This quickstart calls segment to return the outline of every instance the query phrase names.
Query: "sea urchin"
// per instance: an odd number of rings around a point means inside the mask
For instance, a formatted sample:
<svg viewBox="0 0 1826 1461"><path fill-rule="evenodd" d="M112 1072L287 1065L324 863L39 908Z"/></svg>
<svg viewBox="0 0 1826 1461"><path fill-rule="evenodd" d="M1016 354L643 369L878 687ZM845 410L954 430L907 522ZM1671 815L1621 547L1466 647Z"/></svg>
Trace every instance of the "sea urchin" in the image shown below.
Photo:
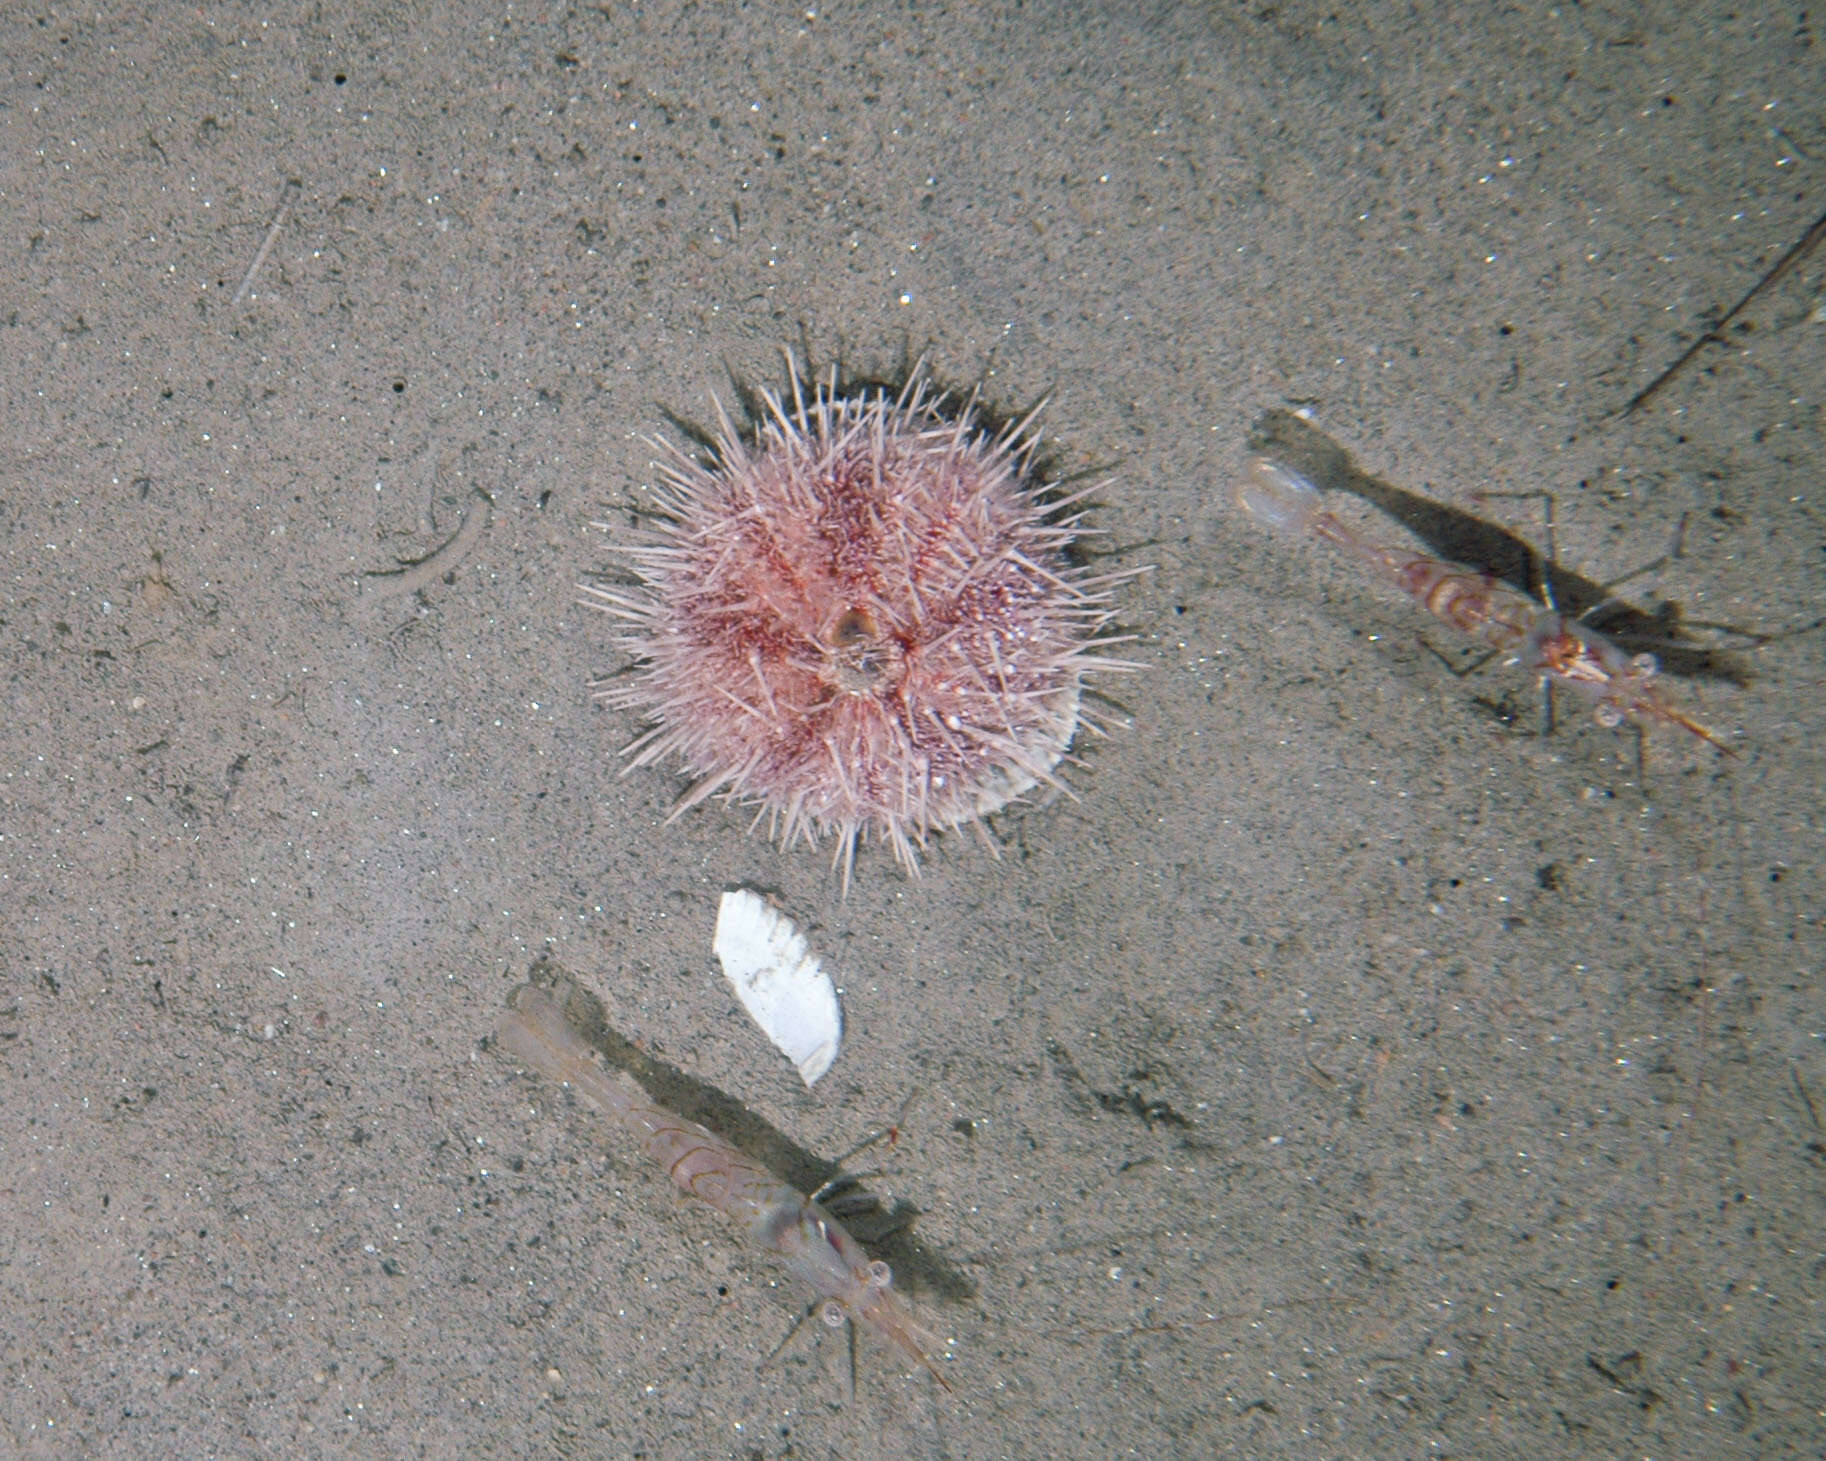
<svg viewBox="0 0 1826 1461"><path fill-rule="evenodd" d="M718 436L700 457L659 441L658 531L613 550L640 581L614 587L585 585L586 601L629 624L616 642L636 660L629 674L595 687L604 703L645 713L652 725L624 750L630 769L676 757L694 778L672 815L716 794L757 806L785 845L834 833L846 887L858 839L881 836L911 873L930 832L975 822L1052 776L1080 724L1082 676L1132 666L1095 652L1108 644L1109 590L1128 573L1094 576L1062 555L1078 533L1077 494L1061 496L1033 471L1037 435L1033 413L997 432L981 423L974 399L954 411L916 365L903 388L840 389L835 370L808 394L789 354L790 403L763 389L764 413L751 433L738 430L717 402Z"/></svg>

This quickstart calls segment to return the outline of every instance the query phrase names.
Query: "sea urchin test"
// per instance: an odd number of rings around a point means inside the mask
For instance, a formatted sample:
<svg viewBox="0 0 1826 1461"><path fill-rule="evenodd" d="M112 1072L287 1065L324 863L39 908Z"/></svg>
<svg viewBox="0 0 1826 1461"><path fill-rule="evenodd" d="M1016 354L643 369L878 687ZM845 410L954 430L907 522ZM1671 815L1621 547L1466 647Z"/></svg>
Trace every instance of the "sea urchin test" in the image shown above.
<svg viewBox="0 0 1826 1461"><path fill-rule="evenodd" d="M1058 496L1032 470L1037 437L1032 414L998 432L981 423L973 401L953 412L916 367L904 388L840 392L835 372L807 392L789 356L789 401L764 390L766 414L751 434L737 430L718 403L718 440L702 459L663 442L656 496L660 526L648 541L614 547L639 583L584 587L588 602L626 621L617 642L636 662L628 674L596 688L603 702L646 714L651 724L626 750L630 768L677 760L693 778L673 816L716 794L755 806L784 845L832 834L846 885L859 839L882 838L910 872L930 833L975 822L1043 782L1050 782L1082 719L1081 685L1086 674L1133 667L1106 655L1110 589L1128 573L1092 575L1063 556L1079 530L1078 495Z"/></svg>

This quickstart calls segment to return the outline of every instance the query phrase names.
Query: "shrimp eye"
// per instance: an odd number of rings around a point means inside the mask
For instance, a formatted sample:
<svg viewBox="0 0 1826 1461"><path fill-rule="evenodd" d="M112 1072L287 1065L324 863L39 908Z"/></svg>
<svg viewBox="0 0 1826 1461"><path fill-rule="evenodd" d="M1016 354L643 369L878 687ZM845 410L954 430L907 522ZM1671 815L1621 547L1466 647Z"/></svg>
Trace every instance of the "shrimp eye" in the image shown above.
<svg viewBox="0 0 1826 1461"><path fill-rule="evenodd" d="M870 1287L878 1289L887 1289L893 1282L892 1270L885 1261L875 1260L868 1265L868 1282Z"/></svg>
<svg viewBox="0 0 1826 1461"><path fill-rule="evenodd" d="M840 1304L833 1300L825 1303L820 1310L820 1318L825 1325L832 1328L839 1328L843 1326L846 1318L845 1312Z"/></svg>

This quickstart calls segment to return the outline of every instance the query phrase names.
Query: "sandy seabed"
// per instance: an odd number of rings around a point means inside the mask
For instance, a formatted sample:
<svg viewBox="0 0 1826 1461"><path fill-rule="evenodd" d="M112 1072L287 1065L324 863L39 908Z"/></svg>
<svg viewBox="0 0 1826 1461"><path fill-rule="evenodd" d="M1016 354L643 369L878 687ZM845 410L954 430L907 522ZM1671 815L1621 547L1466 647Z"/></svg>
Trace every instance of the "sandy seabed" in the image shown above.
<svg viewBox="0 0 1826 1461"><path fill-rule="evenodd" d="M1826 1435L1826 997L1822 997L1823 575L1823 250L1798 262L1639 412L1619 410L1826 211L1826 71L1807 15L1789 7L692 6L259 6L7 10L0 22L0 429L0 1451L30 1456L1772 1456L1817 1454ZM1094 518L1113 568L1153 563L1120 605L1145 673L1103 688L1114 736L1085 744L1059 795L937 844L916 882L870 847L844 900L823 855L776 850L716 805L663 827L676 778L613 774L630 719L591 708L585 681L623 667L572 586L601 561L591 520L632 521L654 476L644 440L800 345L878 373L913 355L1010 410L1044 396L1062 470L1108 475ZM1541 503L1476 494L1552 489L1559 561L1598 583L1662 556L1684 520L1683 552L1622 592L1731 672L1678 675L1669 690L1741 751L1599 728L1567 705L1545 736L1529 682L1495 664L1458 677L1469 647L1337 553L1271 538L1230 494L1253 431L1291 414L1345 454L1354 472L1542 541ZM482 1044L516 983L555 963L597 995L612 1030L798 1153L827 1160L892 1121L870 1188L912 1221L876 1244L950 1352L950 1393L885 1349L811 1324L770 1360L805 1295L572 1100L517 1075ZM812 1094L742 1015L709 956L718 895L737 884L770 890L842 976L846 1047ZM1402 529L1354 500L1352 522L1387 539Z"/></svg>

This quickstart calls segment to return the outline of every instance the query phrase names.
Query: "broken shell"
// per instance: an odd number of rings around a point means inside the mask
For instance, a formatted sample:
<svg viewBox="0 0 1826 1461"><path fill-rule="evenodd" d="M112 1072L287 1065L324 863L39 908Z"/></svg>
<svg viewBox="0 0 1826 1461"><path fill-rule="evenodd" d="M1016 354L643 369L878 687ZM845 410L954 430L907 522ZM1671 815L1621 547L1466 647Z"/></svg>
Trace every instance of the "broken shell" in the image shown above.
<svg viewBox="0 0 1826 1461"><path fill-rule="evenodd" d="M841 1036L841 1017L835 988L792 921L750 889L736 889L723 894L712 947L740 1001L770 1040L793 1062L809 1088L827 1071L837 1055Z"/></svg>

